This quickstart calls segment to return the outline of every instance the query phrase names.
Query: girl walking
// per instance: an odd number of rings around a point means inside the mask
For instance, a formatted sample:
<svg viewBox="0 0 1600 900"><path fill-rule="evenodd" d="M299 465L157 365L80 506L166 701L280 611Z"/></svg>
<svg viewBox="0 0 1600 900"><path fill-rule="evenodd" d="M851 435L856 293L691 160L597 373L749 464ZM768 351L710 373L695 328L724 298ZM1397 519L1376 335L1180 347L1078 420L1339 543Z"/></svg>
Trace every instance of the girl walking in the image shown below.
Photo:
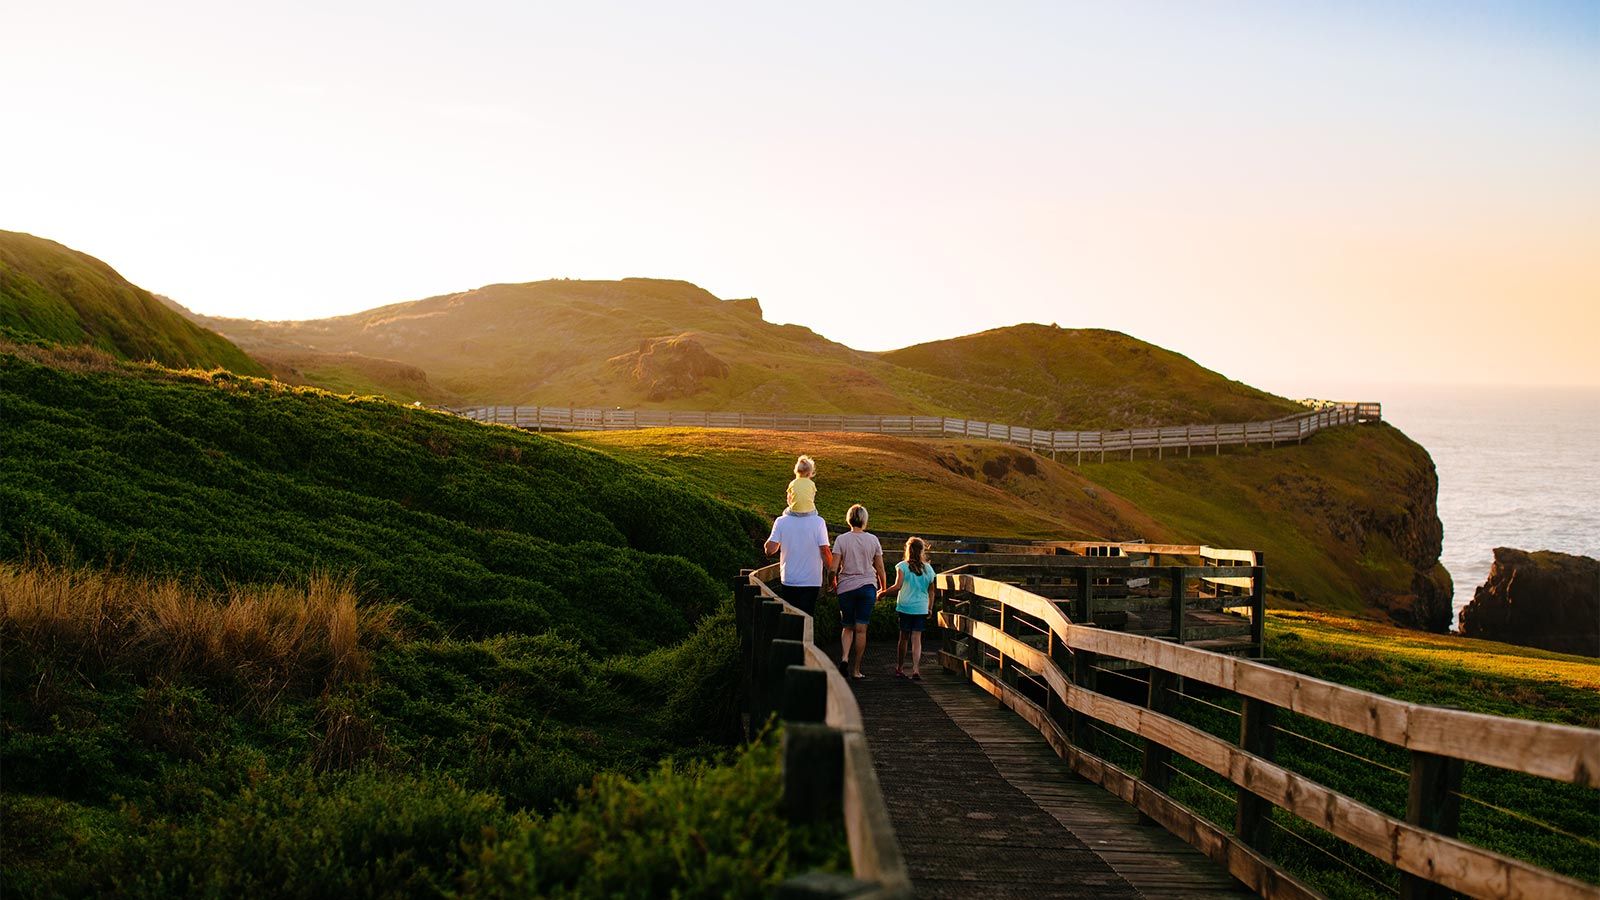
<svg viewBox="0 0 1600 900"><path fill-rule="evenodd" d="M931 609L935 576L934 568L926 560L926 542L917 537L910 537L905 544L904 559L896 565L896 582L882 594L897 596L896 610L899 618L900 632L896 655L895 676L904 677L904 660L909 648L911 659L910 679L920 681L920 663L923 634Z"/></svg>

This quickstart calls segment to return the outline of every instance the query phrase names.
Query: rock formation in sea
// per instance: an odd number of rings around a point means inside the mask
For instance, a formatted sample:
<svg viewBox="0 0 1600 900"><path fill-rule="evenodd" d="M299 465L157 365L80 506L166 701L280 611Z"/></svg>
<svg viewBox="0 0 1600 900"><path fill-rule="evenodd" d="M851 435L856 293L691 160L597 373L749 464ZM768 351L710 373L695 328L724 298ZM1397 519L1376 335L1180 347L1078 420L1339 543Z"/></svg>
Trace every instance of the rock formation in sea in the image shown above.
<svg viewBox="0 0 1600 900"><path fill-rule="evenodd" d="M1495 548L1494 561L1485 583L1476 589L1474 599L1459 613L1460 631L1463 636L1495 640L1561 652L1600 657L1600 562L1593 558L1550 551L1530 552L1508 548Z"/></svg>

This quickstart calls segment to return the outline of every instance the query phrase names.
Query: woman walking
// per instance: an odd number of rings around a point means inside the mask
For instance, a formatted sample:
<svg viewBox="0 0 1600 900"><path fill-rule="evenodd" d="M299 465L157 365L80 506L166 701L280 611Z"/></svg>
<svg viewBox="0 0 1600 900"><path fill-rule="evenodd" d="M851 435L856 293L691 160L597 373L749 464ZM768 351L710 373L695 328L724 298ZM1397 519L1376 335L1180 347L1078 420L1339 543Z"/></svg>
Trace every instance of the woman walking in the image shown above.
<svg viewBox="0 0 1600 900"><path fill-rule="evenodd" d="M867 678L860 669L867 638L867 632L876 598L887 584L880 543L877 537L867 532L868 512L864 506L856 503L847 511L847 521L852 530L836 538L833 550L833 564L841 621L841 668L848 667L852 679Z"/></svg>
<svg viewBox="0 0 1600 900"><path fill-rule="evenodd" d="M909 647L911 658L910 679L920 681L920 663L923 634L932 604L935 575L934 568L925 560L926 542L917 537L911 537L906 542L903 561L896 564L896 583L884 592L884 596L897 595L896 608L900 629L896 655L895 676L904 676L904 660Z"/></svg>

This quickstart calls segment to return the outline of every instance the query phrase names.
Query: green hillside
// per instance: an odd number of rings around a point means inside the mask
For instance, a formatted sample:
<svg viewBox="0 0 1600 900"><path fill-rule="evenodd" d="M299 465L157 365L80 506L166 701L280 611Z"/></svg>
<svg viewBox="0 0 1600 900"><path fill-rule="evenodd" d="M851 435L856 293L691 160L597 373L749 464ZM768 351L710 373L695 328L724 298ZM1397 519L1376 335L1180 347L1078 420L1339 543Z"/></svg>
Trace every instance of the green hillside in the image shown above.
<svg viewBox="0 0 1600 900"><path fill-rule="evenodd" d="M892 531L1063 539L1175 541L1264 551L1274 606L1321 608L1443 632L1449 623L1450 578L1437 563L1441 536L1434 504L1436 481L1428 454L1393 427L1382 424L1326 430L1299 446L1229 451L1222 456L1074 465L990 442L934 441L851 434L797 434L679 429L567 435L567 442L598 447L658 472L680 478L732 502L770 513L781 511L794 457L804 451L818 460L818 509L837 522L852 502L867 504L875 527Z"/></svg>
<svg viewBox="0 0 1600 900"><path fill-rule="evenodd" d="M396 360L423 370L432 383L466 403L836 413L948 415L1045 428L1093 428L1271 419L1300 410L1294 404L1228 380L1181 356L1115 332L1024 325L882 354L861 352L825 339L805 327L768 323L754 300L724 301L686 282L628 278L616 282L556 281L488 286L478 290L388 306L349 316L304 322L263 322L197 317L263 358L289 353L343 354ZM412 400L416 386L381 383L384 393ZM307 375L312 384L341 386Z"/></svg>
<svg viewBox="0 0 1600 900"><path fill-rule="evenodd" d="M772 404L797 410L824 412L897 409L900 401L868 369L879 368L869 356L824 339L805 328L765 323L753 301L723 301L693 285L675 281L631 279L613 282L558 280L515 285L492 285L473 291L387 306L344 317L301 322L259 322L202 318L258 352L314 351L391 358L422 368L434 383L469 402L719 409L737 403Z"/></svg>
<svg viewBox="0 0 1600 900"><path fill-rule="evenodd" d="M1304 411L1302 406L1233 381L1202 367L1183 356L1114 331L1035 325L1019 325L951 339L921 344L882 354L881 358L902 369L941 379L941 383L982 385L988 392L970 397L971 405L993 403L995 387L1012 393L986 416L1001 422L1045 428L1114 429L1130 427L1271 420ZM917 379L903 375L889 379L908 396L918 396L923 387ZM939 398L946 403L955 402L945 390Z"/></svg>
<svg viewBox="0 0 1600 900"><path fill-rule="evenodd" d="M199 327L165 306L148 292L129 283L104 262L53 242L22 233L0 231L0 332L8 331L22 339L40 339L65 345L89 345L123 359L153 361L170 368L224 368L243 375L265 375L267 370L221 336Z"/></svg>
<svg viewBox="0 0 1600 900"><path fill-rule="evenodd" d="M1120 495L1189 540L1224 546L1263 550L1271 584L1284 591L1279 604L1389 619L1403 625L1442 632L1451 624L1452 579L1438 562L1443 532L1436 511L1437 477L1427 452L1391 425L1377 423L1323 430L1301 445L1186 459L1144 460L1085 466L1079 471L1097 484Z"/></svg>
<svg viewBox="0 0 1600 900"><path fill-rule="evenodd" d="M0 799L0 874L7 896L434 896L470 885L482 897L555 893L645 897L668 885L694 896L763 896L790 870L840 864L841 841L826 833L792 832L777 813L777 755L769 744L734 753L736 655L726 578L756 560L756 516L594 451L412 408L218 373L174 372L35 345L0 342L0 752L6 763ZM587 865L593 846L644 844L624 862L598 870Z"/></svg>

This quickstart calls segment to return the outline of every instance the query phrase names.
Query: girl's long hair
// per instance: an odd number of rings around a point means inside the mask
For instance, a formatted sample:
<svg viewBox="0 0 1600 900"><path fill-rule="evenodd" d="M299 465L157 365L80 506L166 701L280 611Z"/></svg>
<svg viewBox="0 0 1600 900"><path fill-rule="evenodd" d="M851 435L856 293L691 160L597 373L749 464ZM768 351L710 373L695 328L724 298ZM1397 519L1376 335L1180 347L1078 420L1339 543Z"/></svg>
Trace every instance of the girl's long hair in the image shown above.
<svg viewBox="0 0 1600 900"><path fill-rule="evenodd" d="M905 545L904 559L913 573L920 576L923 572L924 564L924 555L926 551L926 542L919 537L909 537Z"/></svg>

